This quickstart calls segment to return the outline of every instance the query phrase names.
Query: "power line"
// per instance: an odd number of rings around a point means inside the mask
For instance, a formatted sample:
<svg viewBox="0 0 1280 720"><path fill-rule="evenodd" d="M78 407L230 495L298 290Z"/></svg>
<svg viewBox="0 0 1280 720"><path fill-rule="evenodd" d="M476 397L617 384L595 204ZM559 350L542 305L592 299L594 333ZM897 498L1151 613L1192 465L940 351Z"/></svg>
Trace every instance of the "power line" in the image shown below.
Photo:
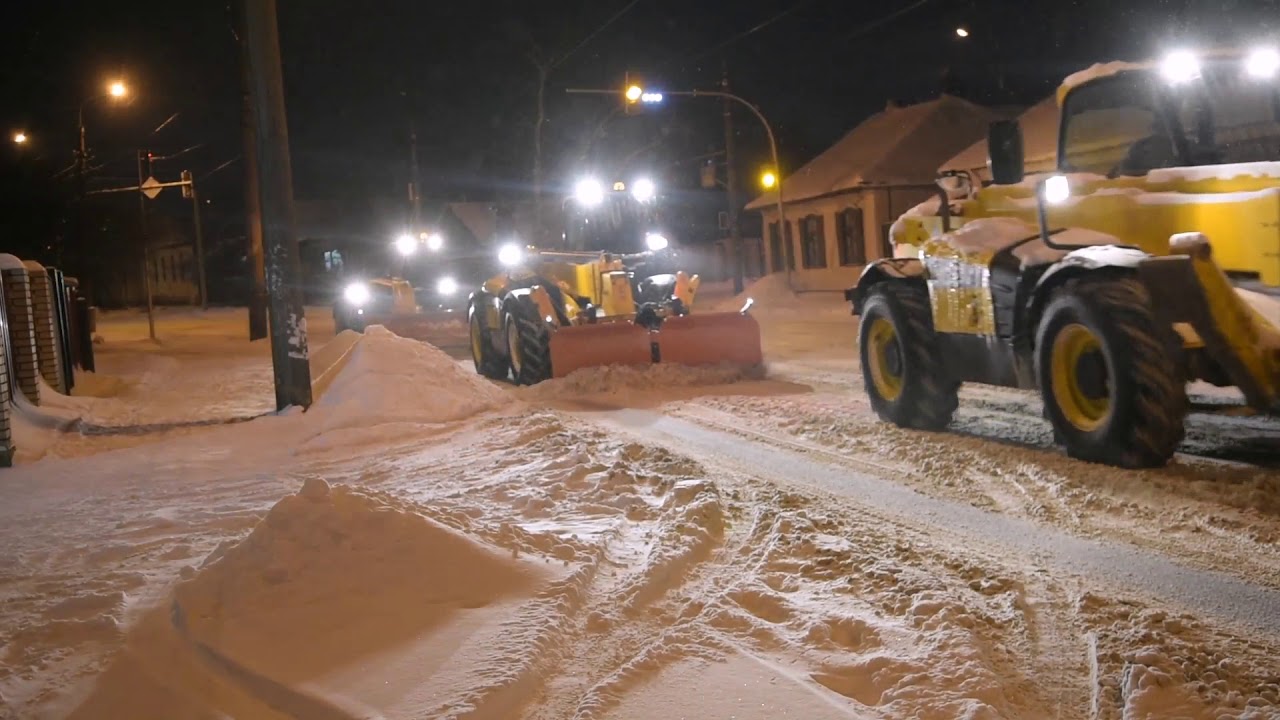
<svg viewBox="0 0 1280 720"><path fill-rule="evenodd" d="M575 46L550 65L547 71L553 70L562 64L573 55L635 6L641 1L639 0L631 0L626 5L612 16Z"/></svg>
<svg viewBox="0 0 1280 720"><path fill-rule="evenodd" d="M750 28L733 36L722 42L689 58L684 62L693 62L718 51L761 30L806 6L815 0L800 0L800 1Z"/></svg>
<svg viewBox="0 0 1280 720"><path fill-rule="evenodd" d="M860 27L841 38L842 41L851 39L857 37L881 26L895 19L900 16L918 8L930 2L932 0L917 0L909 5Z"/></svg>

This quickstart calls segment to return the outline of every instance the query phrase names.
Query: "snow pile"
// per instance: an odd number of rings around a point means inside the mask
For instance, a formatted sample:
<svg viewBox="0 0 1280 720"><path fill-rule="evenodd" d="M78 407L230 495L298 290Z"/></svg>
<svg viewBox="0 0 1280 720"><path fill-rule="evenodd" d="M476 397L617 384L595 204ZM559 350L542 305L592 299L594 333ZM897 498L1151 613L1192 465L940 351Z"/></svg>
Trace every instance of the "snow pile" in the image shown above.
<svg viewBox="0 0 1280 720"><path fill-rule="evenodd" d="M460 420L499 406L508 399L503 390L464 368L438 348L421 342L402 338L379 326L369 328L348 350L331 378L324 378L324 389L306 415L324 431L389 423L436 423ZM319 354L322 360L331 360L341 346L331 351L327 345ZM351 341L340 335L342 344Z"/></svg>
<svg viewBox="0 0 1280 720"><path fill-rule="evenodd" d="M313 391L313 396L321 397L344 366L344 362L352 349L361 339L361 334L351 330L345 330L333 339L311 354L309 360Z"/></svg>
<svg viewBox="0 0 1280 720"><path fill-rule="evenodd" d="M308 480L299 493L283 498L245 540L222 553L214 553L203 570L175 590L175 602L191 639L277 680L298 681L408 639L444 621L460 609L473 608L530 592L540 579L540 570L492 547L388 502L316 479Z"/></svg>
<svg viewBox="0 0 1280 720"><path fill-rule="evenodd" d="M722 365L694 367L670 363L656 363L648 366L638 367L614 365L579 369L562 378L553 379L521 390L521 394L531 399L548 400L578 395L615 394L633 391L660 390L666 388L691 387L722 385L764 378L766 369L760 366L745 367L734 365Z"/></svg>
<svg viewBox="0 0 1280 720"><path fill-rule="evenodd" d="M802 313L808 315L830 311L847 315L849 307L840 292L820 292L798 293L789 286L786 272L780 272L767 275L749 284L741 294L708 304L707 312L737 312L750 300L754 301L749 313L757 315ZM695 306L694 314L700 312Z"/></svg>

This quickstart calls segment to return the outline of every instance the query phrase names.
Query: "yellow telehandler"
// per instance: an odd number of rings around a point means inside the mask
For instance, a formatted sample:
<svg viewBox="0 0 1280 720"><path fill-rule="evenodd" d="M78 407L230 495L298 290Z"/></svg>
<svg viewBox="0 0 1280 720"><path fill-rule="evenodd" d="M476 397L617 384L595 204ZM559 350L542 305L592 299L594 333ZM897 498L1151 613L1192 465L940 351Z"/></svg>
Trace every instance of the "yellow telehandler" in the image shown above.
<svg viewBox="0 0 1280 720"><path fill-rule="evenodd" d="M1103 64L1069 77L1059 89L1060 120L1057 173L1025 178L1021 131L1016 121L995 123L987 137L992 183L982 188L972 182L899 218L891 231L896 257L872 263L846 295L860 319L860 353L867 395L879 417L905 427L936 430L949 425L964 381L1038 390L1059 443L1074 458L1125 467L1148 467L1166 464L1180 444L1189 407L1186 383L1196 380L1238 389L1253 412L1280 413L1280 52L1264 48L1250 52L1175 53L1157 62Z"/></svg>
<svg viewBox="0 0 1280 720"><path fill-rule="evenodd" d="M596 184L579 183L577 194L584 211L566 232L569 250L542 250L512 242L499 248L498 258L505 271L487 280L469 299L468 316L471 350L477 372L492 379L512 378L517 384L528 385L565 376L581 368L614 365L647 365L657 362L697 366L713 365L758 366L763 363L760 327L749 313L750 301L738 312L691 314L700 279L677 268L681 253L656 229L652 184L642 179L628 192L624 183L616 183L611 194Z"/></svg>

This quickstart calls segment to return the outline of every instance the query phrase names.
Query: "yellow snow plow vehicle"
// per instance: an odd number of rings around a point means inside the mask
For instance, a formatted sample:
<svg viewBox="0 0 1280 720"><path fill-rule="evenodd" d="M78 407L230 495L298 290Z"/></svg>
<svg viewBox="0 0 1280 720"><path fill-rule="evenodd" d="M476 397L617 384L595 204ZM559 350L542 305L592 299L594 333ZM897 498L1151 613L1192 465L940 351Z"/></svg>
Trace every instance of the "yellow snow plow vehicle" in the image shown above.
<svg viewBox="0 0 1280 720"><path fill-rule="evenodd" d="M860 352L866 391L878 416L902 426L935 430L949 425L964 381L1038 390L1058 441L1075 458L1125 467L1150 467L1167 463L1182 441L1189 405L1186 384L1196 380L1238 389L1253 412L1280 413L1280 54L1272 50L1204 56L1176 53L1161 62L1100 65L1067 79L1059 91L1058 173L1039 178L1024 178L1021 128L1013 121L993 124L988 139L992 184L968 188L900 218L892 230L896 256L869 265L847 296L860 320Z"/></svg>
<svg viewBox="0 0 1280 720"><path fill-rule="evenodd" d="M567 232L571 246L589 244L611 248L598 250L541 250L512 243L500 247L499 262L508 269L485 282L470 298L468 312L471 352L477 372L492 379L512 377L517 384L529 385L564 376L580 368L613 365L647 365L658 362L695 366L727 364L749 367L763 363L760 329L747 304L738 312L691 314L700 278L672 267L680 256L665 237L649 226L654 216L644 206L648 199L622 197L625 186L618 182L613 197L597 189L579 187L578 197L587 199L596 225L604 234L596 244L579 233ZM637 252L615 252L618 247L642 244L645 248Z"/></svg>

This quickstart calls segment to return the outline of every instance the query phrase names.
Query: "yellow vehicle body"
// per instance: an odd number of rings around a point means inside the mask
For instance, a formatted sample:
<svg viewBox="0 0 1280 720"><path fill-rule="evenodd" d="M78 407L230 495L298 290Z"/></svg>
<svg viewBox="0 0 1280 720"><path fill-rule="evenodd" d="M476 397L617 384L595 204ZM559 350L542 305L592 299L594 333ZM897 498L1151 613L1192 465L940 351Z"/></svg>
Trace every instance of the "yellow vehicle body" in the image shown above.
<svg viewBox="0 0 1280 720"><path fill-rule="evenodd" d="M473 298L469 312L473 358L480 373L495 378L511 373L518 384L530 384L567 375L582 368L617 365L640 366L662 361L696 366L724 364L755 366L763 363L760 328L747 311L690 315L701 279L681 271L663 275L652 297L637 297L637 284L626 258L604 253L533 252L523 266L490 278Z"/></svg>
<svg viewBox="0 0 1280 720"><path fill-rule="evenodd" d="M1231 145L1202 130L1195 137L1177 114L1161 118L1170 137L1152 136L1091 145L1077 143L1068 159L1072 94L1109 83L1116 74L1103 72L1063 86L1058 176L1037 180L1023 177L1020 131L994 125L989 142L994 183L953 196L941 189L936 214L907 213L891 229L895 257L873 263L847 295L861 319L860 349L866 389L880 417L910 428L941 429L952 420L959 384L972 382L1039 390L1057 437L1075 458L1133 467L1163 464L1181 441L1188 404L1185 384L1196 379L1239 389L1251 409L1280 414L1280 313L1259 311L1280 309L1280 153L1260 149L1253 162L1165 164L1135 172L1084 173L1075 169L1120 148L1121 168L1153 150L1184 153L1209 138L1216 153ZM1280 104L1273 104L1266 123L1249 128L1251 148L1280 148ZM1154 82L1155 65L1124 65L1125 82ZM1117 93L1104 108L1116 112L1142 106ZM1239 108L1228 103L1221 125L1231 131ZM1153 88L1152 97L1192 90ZM1216 109L1211 106L1193 121L1203 123Z"/></svg>

